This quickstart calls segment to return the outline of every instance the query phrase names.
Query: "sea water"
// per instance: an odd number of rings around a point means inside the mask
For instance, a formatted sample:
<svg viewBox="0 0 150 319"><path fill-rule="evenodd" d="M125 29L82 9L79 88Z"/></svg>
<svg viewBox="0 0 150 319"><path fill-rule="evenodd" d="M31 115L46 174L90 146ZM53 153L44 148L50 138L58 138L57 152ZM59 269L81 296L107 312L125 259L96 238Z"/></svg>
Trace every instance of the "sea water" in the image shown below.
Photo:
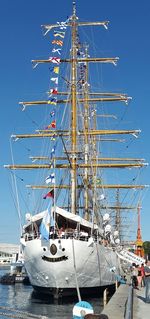
<svg viewBox="0 0 150 319"><path fill-rule="evenodd" d="M78 302L77 298L71 299L65 298L59 302L52 299L48 296L44 297L38 295L33 292L33 288L29 285L25 285L21 283L17 283L13 285L0 284L0 318L4 319L5 318L24 318L23 313L25 314L28 319L27 312L38 318L39 316L43 316L47 317L51 319L58 319L62 318L67 319L72 319L72 313L74 305ZM91 297L83 299L90 303L94 309L94 313L100 313L103 307L102 302L103 302L101 297L97 298L89 298ZM0 269L0 277L5 273L9 272L8 270ZM10 317L3 314L9 310ZM17 312L12 312L11 310L15 311ZM13 313L12 317L10 313Z"/></svg>

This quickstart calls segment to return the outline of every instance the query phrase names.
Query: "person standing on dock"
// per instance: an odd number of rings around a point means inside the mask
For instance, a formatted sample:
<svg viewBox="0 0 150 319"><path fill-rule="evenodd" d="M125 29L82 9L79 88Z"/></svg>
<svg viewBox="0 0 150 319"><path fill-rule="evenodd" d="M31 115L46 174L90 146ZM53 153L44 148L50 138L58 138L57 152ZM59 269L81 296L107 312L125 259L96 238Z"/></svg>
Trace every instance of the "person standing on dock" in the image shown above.
<svg viewBox="0 0 150 319"><path fill-rule="evenodd" d="M145 301L146 303L150 303L150 269L148 265L148 263L146 260L144 269L145 273Z"/></svg>
<svg viewBox="0 0 150 319"><path fill-rule="evenodd" d="M137 266L134 262L132 265L131 272L132 276L131 277L132 281L132 285L134 289L139 289L138 286L138 279L137 281L138 271Z"/></svg>
<svg viewBox="0 0 150 319"><path fill-rule="evenodd" d="M141 266L138 265L137 267L138 271L137 279L138 281L138 286L141 287L142 283L142 275Z"/></svg>
<svg viewBox="0 0 150 319"><path fill-rule="evenodd" d="M144 265L142 262L141 267L141 272L142 276L141 287L145 287L145 274Z"/></svg>

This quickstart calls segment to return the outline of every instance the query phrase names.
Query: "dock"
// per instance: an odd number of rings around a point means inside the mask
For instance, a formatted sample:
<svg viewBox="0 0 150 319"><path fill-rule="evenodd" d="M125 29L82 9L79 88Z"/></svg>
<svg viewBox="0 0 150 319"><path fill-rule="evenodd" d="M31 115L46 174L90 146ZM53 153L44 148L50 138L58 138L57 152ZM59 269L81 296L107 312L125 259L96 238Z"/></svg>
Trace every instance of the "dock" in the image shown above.
<svg viewBox="0 0 150 319"><path fill-rule="evenodd" d="M102 314L108 315L108 319L130 319L128 318L139 319L143 318L147 319L150 318L150 304L145 303L145 287L139 288L139 290L133 289L133 300L131 300L131 315L130 313L128 317L127 310L127 302L129 294L129 292L131 288L130 284L124 284L119 286L114 294L109 301L104 307L101 313Z"/></svg>
<svg viewBox="0 0 150 319"><path fill-rule="evenodd" d="M134 317L132 318L139 319L143 318L147 319L150 318L150 304L146 303L145 302L145 288L141 287L143 288L140 288L140 290L136 290L134 294L134 302L133 309Z"/></svg>

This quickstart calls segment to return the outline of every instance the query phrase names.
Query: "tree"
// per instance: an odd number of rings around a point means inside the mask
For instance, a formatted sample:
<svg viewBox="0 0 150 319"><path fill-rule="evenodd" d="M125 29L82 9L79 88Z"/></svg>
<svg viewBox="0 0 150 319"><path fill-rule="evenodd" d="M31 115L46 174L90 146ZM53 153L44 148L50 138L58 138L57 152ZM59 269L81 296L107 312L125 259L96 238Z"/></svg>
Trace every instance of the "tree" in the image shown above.
<svg viewBox="0 0 150 319"><path fill-rule="evenodd" d="M150 241L145 241L143 244L145 255L148 255L148 259L150 260Z"/></svg>

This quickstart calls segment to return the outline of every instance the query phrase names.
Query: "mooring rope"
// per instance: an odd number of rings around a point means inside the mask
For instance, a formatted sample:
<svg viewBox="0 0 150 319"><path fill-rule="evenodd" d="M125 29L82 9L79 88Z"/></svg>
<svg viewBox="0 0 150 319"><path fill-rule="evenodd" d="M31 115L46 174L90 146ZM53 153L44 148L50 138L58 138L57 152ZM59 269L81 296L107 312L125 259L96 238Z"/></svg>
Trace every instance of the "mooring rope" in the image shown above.
<svg viewBox="0 0 150 319"><path fill-rule="evenodd" d="M79 288L77 276L76 267L75 255L74 242L74 238L72 238L72 242L73 254L73 260L74 266L75 276L76 286L78 298L79 301L81 301L81 297Z"/></svg>
<svg viewBox="0 0 150 319"><path fill-rule="evenodd" d="M9 318L19 318L24 319L29 318L34 319L32 318L37 319L48 319L48 317L47 316L37 315L24 311L19 311L21 310L14 309L7 307L0 306L0 309L6 312L1 312L0 310L0 317L3 316L5 316Z"/></svg>

